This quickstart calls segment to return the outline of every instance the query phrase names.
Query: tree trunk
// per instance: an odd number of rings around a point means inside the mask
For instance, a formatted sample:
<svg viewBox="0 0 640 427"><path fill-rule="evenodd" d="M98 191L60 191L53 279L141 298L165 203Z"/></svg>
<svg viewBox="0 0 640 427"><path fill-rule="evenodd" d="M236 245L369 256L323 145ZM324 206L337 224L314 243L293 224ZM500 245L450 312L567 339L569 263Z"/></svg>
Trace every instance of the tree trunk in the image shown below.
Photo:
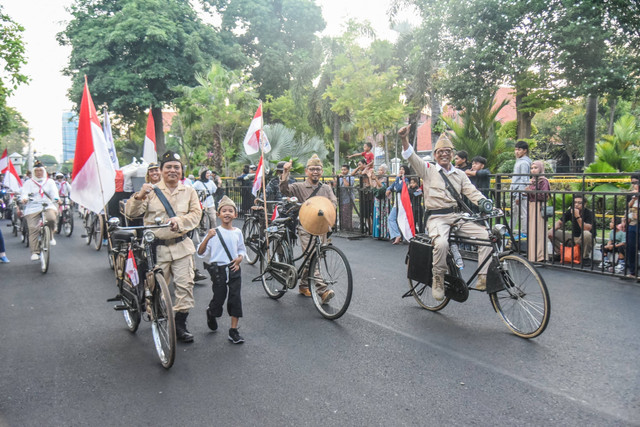
<svg viewBox="0 0 640 427"><path fill-rule="evenodd" d="M387 135L385 134L383 134L384 143L385 157L385 165L389 165L389 149Z"/></svg>
<svg viewBox="0 0 640 427"><path fill-rule="evenodd" d="M340 160L340 121L338 113L333 113L333 129L334 151L334 173L338 173L341 169Z"/></svg>
<svg viewBox="0 0 640 427"><path fill-rule="evenodd" d="M531 122L534 115L533 113L526 113L521 111L522 104L524 97L528 95L525 93L516 93L516 98L517 127L516 138L518 140L525 139L529 139L531 136Z"/></svg>
<svg viewBox="0 0 640 427"><path fill-rule="evenodd" d="M213 135L213 151L212 149L213 154L212 158L215 170L220 171L222 170L222 161L223 155L222 151L221 136L220 138L221 133L219 129L215 128L212 133Z"/></svg>
<svg viewBox="0 0 640 427"><path fill-rule="evenodd" d="M162 114L162 109L158 107L152 107L152 115L154 122L156 142L156 149L158 156L158 160L165 153L166 149L164 134L163 126L164 126Z"/></svg>
<svg viewBox="0 0 640 427"><path fill-rule="evenodd" d="M585 147L584 166L585 168L594 162L595 152L596 127L597 115L597 96L588 96L586 108L586 132Z"/></svg>
<svg viewBox="0 0 640 427"><path fill-rule="evenodd" d="M434 132L434 127L437 123L442 113L440 98L435 90L430 91L431 109L431 142L432 150L434 147L439 135L435 130Z"/></svg>
<svg viewBox="0 0 640 427"><path fill-rule="evenodd" d="M617 98L613 98L610 103L610 113L608 131L608 135L613 135L614 125L615 110L616 108L618 99Z"/></svg>

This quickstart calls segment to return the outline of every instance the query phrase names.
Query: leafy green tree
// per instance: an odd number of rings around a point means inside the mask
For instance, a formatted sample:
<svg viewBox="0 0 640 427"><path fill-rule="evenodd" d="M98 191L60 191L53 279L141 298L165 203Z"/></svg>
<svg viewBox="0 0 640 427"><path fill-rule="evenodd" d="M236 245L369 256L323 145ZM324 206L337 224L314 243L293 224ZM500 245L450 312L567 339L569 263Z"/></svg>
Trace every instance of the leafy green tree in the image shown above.
<svg viewBox="0 0 640 427"><path fill-rule="evenodd" d="M0 5L0 63L3 71L0 75L0 136L5 135L13 130L11 125L14 112L6 106L6 100L20 84L24 84L28 82L28 78L25 74L21 73L21 69L26 62L25 47L21 36L25 29L20 25L12 20L10 16L2 12L2 5Z"/></svg>
<svg viewBox="0 0 640 427"><path fill-rule="evenodd" d="M266 122L271 124L280 123L290 129L295 129L297 138L303 134L311 135L315 132L309 123L308 95L303 93L298 95L299 99L295 98L291 90L286 90L283 95L277 98L268 95L266 101L263 105L264 111Z"/></svg>
<svg viewBox="0 0 640 427"><path fill-rule="evenodd" d="M205 3L213 7L215 13L222 15L221 34L225 40L235 42L233 48L242 50L249 59L249 68L260 99L265 100L268 94L278 99L289 88L292 78L300 64L304 64L310 56L317 33L323 30L325 26L320 7L311 0L204 0Z"/></svg>
<svg viewBox="0 0 640 427"><path fill-rule="evenodd" d="M188 155L196 149L207 151L211 150L213 167L221 171L223 166L228 167L229 162L242 149L242 141L257 107L258 103L244 76L237 72L226 70L220 63L214 63L206 75L196 74L196 80L200 85L193 87L182 86L178 88L182 95L175 100L179 113L179 118L176 122L175 135L181 138L183 146L183 154Z"/></svg>
<svg viewBox="0 0 640 427"><path fill-rule="evenodd" d="M568 101L558 109L549 109L538 114L534 120L539 132L535 137L537 144L537 148L541 158L545 160L554 159L567 162L571 172L577 171L577 160L584 155L585 111L583 99Z"/></svg>
<svg viewBox="0 0 640 427"><path fill-rule="evenodd" d="M9 154L16 152L25 155L28 148L30 133L28 124L19 112L11 107L7 107L6 111L8 114L9 120L7 124L7 133L0 140L0 154L6 148Z"/></svg>
<svg viewBox="0 0 640 427"><path fill-rule="evenodd" d="M629 115L625 115L615 123L613 135L605 135L600 143L596 147L596 161L587 167L584 172L600 172L607 168L603 165L608 165L616 172L632 172L640 168L640 126L634 116Z"/></svg>
<svg viewBox="0 0 640 427"><path fill-rule="evenodd" d="M41 161L49 173L55 172L57 170L58 162L56 158L52 155L46 154L41 155L37 156L37 159Z"/></svg>
<svg viewBox="0 0 640 427"><path fill-rule="evenodd" d="M97 105L108 104L111 111L121 115L125 122L134 122L140 112L150 107L154 118L158 151L162 153L165 149L162 114L162 108L170 103L175 95L171 88L180 85L195 85L195 73L205 71L214 58L220 59L227 66L234 67L242 65L244 58L239 50L224 45L220 37L213 28L203 23L189 3L181 0L75 0L70 9L72 17L65 30L58 34L58 42L62 45L71 47L71 54L64 74L72 77L72 85L68 96L79 105L86 75L89 82L93 99Z"/></svg>
<svg viewBox="0 0 640 427"><path fill-rule="evenodd" d="M471 105L463 110L460 114L461 123L450 117L442 117L446 124L452 129L451 140L456 150L463 150L468 152L470 156L481 156L486 158L488 162L487 167L492 170L496 170L498 156L505 151L506 147L504 138L500 137L498 132L500 124L496 119L498 112L508 104L508 100L504 100L499 104L495 106L495 96L491 96Z"/></svg>

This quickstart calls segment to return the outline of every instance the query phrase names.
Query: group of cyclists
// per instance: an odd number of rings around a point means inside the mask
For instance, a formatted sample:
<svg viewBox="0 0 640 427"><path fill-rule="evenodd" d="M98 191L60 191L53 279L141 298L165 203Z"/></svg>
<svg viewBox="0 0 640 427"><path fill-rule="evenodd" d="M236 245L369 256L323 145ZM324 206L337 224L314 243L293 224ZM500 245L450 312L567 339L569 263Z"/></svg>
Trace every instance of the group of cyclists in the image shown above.
<svg viewBox="0 0 640 427"><path fill-rule="evenodd" d="M48 227L52 237L57 230L59 222L59 213L65 203L70 203L71 186L64 174L59 172L54 174L53 178L47 173L45 166L37 159L33 166L33 173L31 177L25 176L25 180L19 192L12 192L9 188L5 189L7 199L6 210L11 213L13 221L20 221L22 226L26 227L28 243L31 253L31 261L39 261L41 249L38 243L38 235L42 226ZM56 241L54 237L48 242L52 246L56 246ZM44 224L41 224L41 213L44 208Z"/></svg>

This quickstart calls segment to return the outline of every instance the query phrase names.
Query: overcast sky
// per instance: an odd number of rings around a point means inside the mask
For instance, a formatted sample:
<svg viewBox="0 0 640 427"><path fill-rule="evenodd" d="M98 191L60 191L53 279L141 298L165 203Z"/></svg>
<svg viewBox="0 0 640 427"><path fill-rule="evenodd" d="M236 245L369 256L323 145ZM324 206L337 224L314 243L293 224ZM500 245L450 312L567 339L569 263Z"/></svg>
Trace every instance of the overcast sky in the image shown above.
<svg viewBox="0 0 640 427"><path fill-rule="evenodd" d="M3 12L25 27L24 37L27 47L27 64L22 71L32 79L27 86L21 86L7 103L18 110L29 123L33 140L33 148L40 154L53 154L61 161L62 149L62 112L72 108L72 104L67 98L67 91L70 85L70 79L61 75L61 70L66 66L69 50L58 45L55 39L56 34L64 29L69 17L64 8L73 2L69 0L41 0L37 1L17 0L2 0ZM386 14L390 0L315 0L322 8L327 27L324 34L335 35L342 33L343 24L349 17L361 20L368 19L383 38L394 39L393 32L386 30L388 26Z"/></svg>

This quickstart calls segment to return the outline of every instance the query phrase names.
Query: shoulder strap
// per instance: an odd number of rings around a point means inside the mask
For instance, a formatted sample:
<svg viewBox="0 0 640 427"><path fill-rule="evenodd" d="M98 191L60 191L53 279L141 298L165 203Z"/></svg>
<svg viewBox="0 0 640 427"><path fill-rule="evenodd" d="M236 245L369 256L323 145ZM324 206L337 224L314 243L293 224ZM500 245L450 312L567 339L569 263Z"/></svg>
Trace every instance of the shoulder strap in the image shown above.
<svg viewBox="0 0 640 427"><path fill-rule="evenodd" d="M234 261L233 260L233 257L232 257L224 239L223 238L219 228L218 226L216 229L216 234L219 238L224 250L229 258L230 262Z"/></svg>
<svg viewBox="0 0 640 427"><path fill-rule="evenodd" d="M310 195L309 198L316 196L319 191L324 184L323 183L319 183L319 184Z"/></svg>
<svg viewBox="0 0 640 427"><path fill-rule="evenodd" d="M442 168L440 168L439 173L443 179L445 183L446 188L462 209L471 214L474 212L465 204L460 195L457 191L453 186L448 178L444 172Z"/></svg>
<svg viewBox="0 0 640 427"><path fill-rule="evenodd" d="M175 217L176 215L173 209L168 201L165 196L160 189L156 186L155 188L154 186L154 191L158 198L161 202L170 218Z"/></svg>

